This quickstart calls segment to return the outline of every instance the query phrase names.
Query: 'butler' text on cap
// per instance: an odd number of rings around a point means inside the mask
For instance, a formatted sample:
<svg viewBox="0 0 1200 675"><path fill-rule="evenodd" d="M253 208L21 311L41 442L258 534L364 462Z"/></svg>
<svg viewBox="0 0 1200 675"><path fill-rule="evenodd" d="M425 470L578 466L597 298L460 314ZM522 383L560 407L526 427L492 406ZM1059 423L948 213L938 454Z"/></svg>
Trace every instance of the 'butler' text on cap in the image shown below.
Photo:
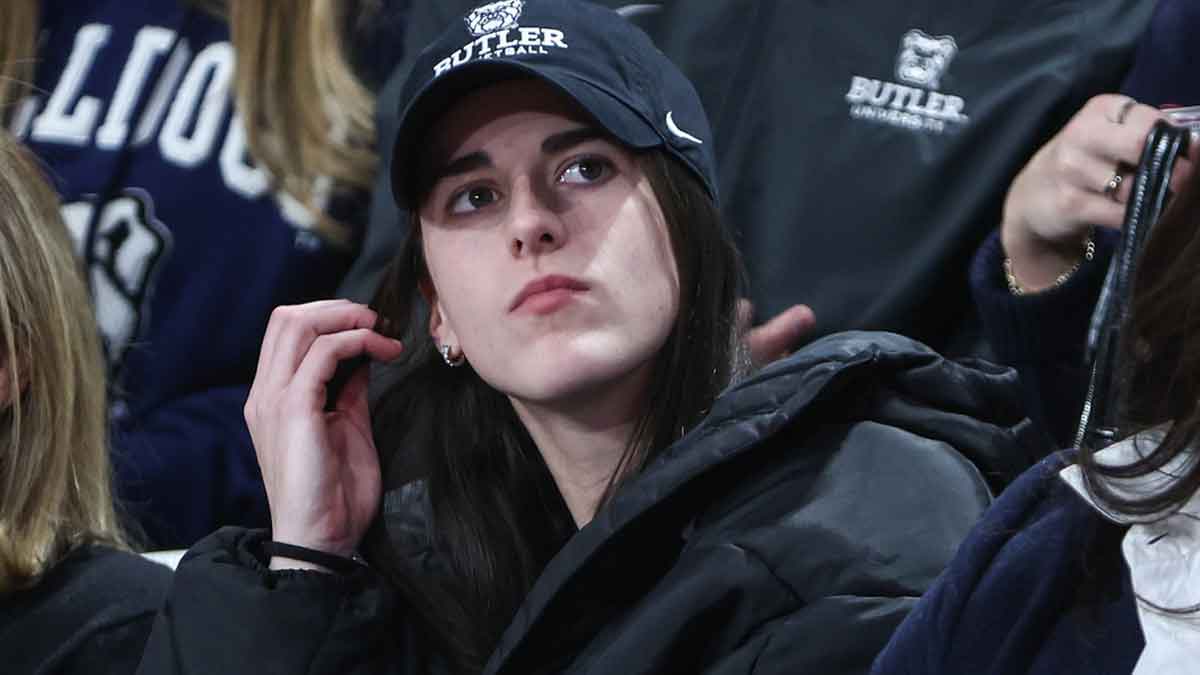
<svg viewBox="0 0 1200 675"><path fill-rule="evenodd" d="M505 0L478 8L467 17L468 28L476 38L437 63L434 68L434 77L439 77L453 68L475 60L533 54L547 55L549 49L568 49L564 32L558 29L542 27L522 27L517 24L524 4L518 0ZM493 27L493 32L483 32Z"/></svg>

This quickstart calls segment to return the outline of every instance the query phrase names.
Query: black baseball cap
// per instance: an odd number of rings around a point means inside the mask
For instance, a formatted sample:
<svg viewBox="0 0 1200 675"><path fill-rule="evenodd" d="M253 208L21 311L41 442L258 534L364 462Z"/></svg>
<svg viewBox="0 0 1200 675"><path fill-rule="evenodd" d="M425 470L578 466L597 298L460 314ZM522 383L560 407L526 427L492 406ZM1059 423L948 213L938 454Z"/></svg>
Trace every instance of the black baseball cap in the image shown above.
<svg viewBox="0 0 1200 675"><path fill-rule="evenodd" d="M694 171L716 202L717 192L710 124L691 81L655 46L647 35L616 12L581 0L500 0L481 5L456 22L420 54L401 91L399 128L392 159L392 187L397 204L406 209L413 193L418 150L432 124L460 97L481 87L515 78L535 78L552 85L581 106L599 125L621 143L636 149L662 147Z"/></svg>

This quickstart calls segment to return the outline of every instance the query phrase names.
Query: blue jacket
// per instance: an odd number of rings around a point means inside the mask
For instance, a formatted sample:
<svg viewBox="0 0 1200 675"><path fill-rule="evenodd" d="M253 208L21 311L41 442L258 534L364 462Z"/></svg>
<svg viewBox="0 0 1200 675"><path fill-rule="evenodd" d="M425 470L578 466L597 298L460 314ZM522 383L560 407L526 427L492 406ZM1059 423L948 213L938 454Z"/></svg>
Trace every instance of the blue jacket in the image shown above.
<svg viewBox="0 0 1200 675"><path fill-rule="evenodd" d="M41 158L64 201L63 213L86 267L109 364L118 494L157 546L184 546L225 523L266 524L266 503L242 411L266 322L272 307L335 295L357 252L332 246L313 234L311 214L273 193L267 173L250 162L230 94L234 62L226 23L187 2L153 0L44 0L35 93L14 112L11 122L17 135ZM400 0L392 0L370 26L348 42L364 53L355 58L367 81L379 82L399 49ZM329 207L364 239L365 195L338 200Z"/></svg>
<svg viewBox="0 0 1200 675"><path fill-rule="evenodd" d="M1003 493L961 546L952 563L905 620L874 664L871 675L1060 675L1064 673L1096 675L1129 675L1144 645L1129 577L1120 552L1120 538L1126 530L1104 519L1057 476L1068 459L1056 453L1029 470Z"/></svg>

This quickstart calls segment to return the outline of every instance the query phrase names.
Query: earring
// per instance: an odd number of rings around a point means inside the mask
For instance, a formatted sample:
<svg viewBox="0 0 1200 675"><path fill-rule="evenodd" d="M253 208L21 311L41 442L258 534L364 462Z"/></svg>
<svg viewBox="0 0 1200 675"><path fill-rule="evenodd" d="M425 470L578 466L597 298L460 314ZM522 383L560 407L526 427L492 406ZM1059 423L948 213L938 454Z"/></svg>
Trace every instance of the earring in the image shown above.
<svg viewBox="0 0 1200 675"><path fill-rule="evenodd" d="M451 355L451 347L447 344L443 344L437 349L446 365L453 368L461 366L465 363L465 357L461 353L454 356Z"/></svg>

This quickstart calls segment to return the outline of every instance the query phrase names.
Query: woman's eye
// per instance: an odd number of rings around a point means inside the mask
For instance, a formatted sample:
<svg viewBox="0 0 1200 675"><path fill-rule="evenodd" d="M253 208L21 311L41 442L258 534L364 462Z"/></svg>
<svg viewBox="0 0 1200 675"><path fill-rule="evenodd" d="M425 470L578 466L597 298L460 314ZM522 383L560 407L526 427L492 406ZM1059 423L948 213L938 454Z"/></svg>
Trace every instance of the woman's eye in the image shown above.
<svg viewBox="0 0 1200 675"><path fill-rule="evenodd" d="M463 191L454 196L450 205L450 211L454 214L468 213L482 208L495 202L497 198L495 191L485 187L474 187Z"/></svg>
<svg viewBox="0 0 1200 675"><path fill-rule="evenodd" d="M583 158L570 163L560 175L558 181L562 183L586 184L595 182L605 177L610 169L609 161L599 158Z"/></svg>

